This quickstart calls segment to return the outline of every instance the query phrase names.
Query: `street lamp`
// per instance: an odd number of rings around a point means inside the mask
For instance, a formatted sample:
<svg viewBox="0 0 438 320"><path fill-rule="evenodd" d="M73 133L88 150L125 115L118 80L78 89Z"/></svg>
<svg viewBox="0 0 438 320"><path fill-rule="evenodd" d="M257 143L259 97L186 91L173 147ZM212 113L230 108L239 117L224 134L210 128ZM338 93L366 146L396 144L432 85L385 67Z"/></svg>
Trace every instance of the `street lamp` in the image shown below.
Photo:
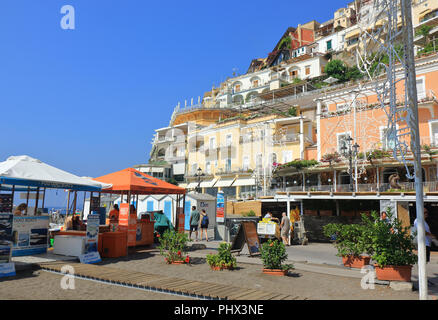
<svg viewBox="0 0 438 320"><path fill-rule="evenodd" d="M202 176L206 175L203 173L201 168L199 168L198 167L197 172L195 175L197 178L198 185L197 186L195 189L195 190L197 193L201 193L202 189L200 188L201 176Z"/></svg>
<svg viewBox="0 0 438 320"><path fill-rule="evenodd" d="M356 142L353 146L352 144L353 140L354 139L349 136L345 139L341 148L341 154L345 157L349 159L349 173L348 171L350 178L350 191L352 192L354 191L353 182L353 160L357 155L360 147Z"/></svg>

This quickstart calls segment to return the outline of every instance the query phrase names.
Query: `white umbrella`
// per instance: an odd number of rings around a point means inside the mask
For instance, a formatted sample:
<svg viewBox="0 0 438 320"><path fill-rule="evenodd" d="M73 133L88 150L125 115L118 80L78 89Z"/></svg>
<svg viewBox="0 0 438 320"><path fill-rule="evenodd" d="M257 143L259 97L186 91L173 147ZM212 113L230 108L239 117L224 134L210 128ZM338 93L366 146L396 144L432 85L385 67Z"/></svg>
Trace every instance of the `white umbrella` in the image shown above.
<svg viewBox="0 0 438 320"><path fill-rule="evenodd" d="M29 186L36 187L54 188L65 189L80 191L99 191L104 188L110 188L112 184L105 184L80 177L62 170L49 165L31 157L25 155L21 156L11 156L5 161L0 163L0 184L5 185Z"/></svg>

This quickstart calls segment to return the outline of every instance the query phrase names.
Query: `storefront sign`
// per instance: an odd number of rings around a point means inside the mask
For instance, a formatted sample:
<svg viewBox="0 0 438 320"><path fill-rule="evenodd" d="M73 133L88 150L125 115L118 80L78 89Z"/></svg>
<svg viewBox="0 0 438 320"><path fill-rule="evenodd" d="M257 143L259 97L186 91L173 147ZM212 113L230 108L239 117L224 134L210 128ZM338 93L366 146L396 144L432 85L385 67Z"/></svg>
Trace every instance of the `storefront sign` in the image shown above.
<svg viewBox="0 0 438 320"><path fill-rule="evenodd" d="M225 198L223 193L221 192L220 191L217 195L216 215L216 221L219 222L223 223L225 221L224 216L225 218Z"/></svg>
<svg viewBox="0 0 438 320"><path fill-rule="evenodd" d="M249 221L245 221L241 223L244 231L247 245L248 246L250 255L253 255L260 254L260 241L257 233L256 224L253 222Z"/></svg>
<svg viewBox="0 0 438 320"><path fill-rule="evenodd" d="M12 256L22 256L43 253L47 252L48 244L49 216L29 216L25 217L21 216L15 216L13 219L13 241Z"/></svg>

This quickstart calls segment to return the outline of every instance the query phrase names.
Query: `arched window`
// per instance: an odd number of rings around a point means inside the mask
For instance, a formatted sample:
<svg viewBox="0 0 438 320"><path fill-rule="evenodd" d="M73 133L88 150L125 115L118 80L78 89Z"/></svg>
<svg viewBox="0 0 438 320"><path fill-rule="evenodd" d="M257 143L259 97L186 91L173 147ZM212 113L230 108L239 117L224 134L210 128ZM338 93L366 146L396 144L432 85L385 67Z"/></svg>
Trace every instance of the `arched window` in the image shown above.
<svg viewBox="0 0 438 320"><path fill-rule="evenodd" d="M160 157L164 157L165 155L165 149L163 148L161 149L159 149L157 156Z"/></svg>

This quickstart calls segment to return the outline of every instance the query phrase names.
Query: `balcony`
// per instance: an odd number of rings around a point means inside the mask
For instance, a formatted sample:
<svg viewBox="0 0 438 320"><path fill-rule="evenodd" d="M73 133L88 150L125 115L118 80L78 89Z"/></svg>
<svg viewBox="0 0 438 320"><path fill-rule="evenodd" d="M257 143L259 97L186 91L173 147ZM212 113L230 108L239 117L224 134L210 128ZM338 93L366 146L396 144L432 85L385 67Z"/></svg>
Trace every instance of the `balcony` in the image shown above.
<svg viewBox="0 0 438 320"><path fill-rule="evenodd" d="M331 193L329 192L338 193L352 193L350 184L339 184L337 185L319 185L297 186L281 188L274 188L269 190L269 195L273 196L280 192L288 192L292 193L297 192L301 193L304 192L318 192ZM396 194L407 193L415 193L415 182L400 182L399 185L402 188L398 189L392 188L389 183L373 184L358 184L356 190L356 186L353 182L353 192L358 193L392 193ZM423 193L438 192L438 181L431 181L427 182L423 182Z"/></svg>

